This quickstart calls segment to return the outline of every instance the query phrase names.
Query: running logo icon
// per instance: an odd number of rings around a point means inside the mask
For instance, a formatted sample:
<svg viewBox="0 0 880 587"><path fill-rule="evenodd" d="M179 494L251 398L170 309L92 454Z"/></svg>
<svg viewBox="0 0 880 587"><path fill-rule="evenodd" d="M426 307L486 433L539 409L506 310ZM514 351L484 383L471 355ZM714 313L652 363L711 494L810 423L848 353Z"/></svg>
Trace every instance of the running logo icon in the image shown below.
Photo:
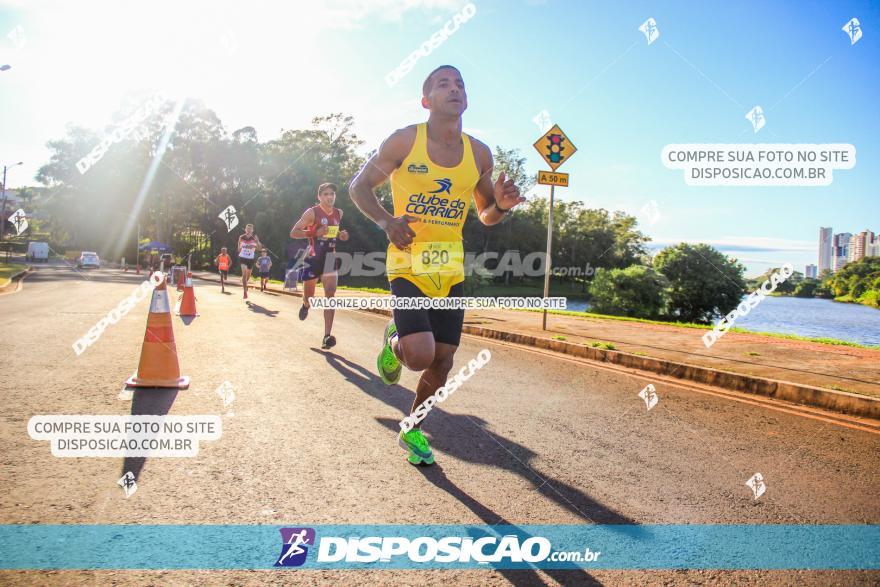
<svg viewBox="0 0 880 587"><path fill-rule="evenodd" d="M862 31L860 23L857 18L853 18L843 26L842 29L849 37L851 41L852 46L862 38Z"/></svg>
<svg viewBox="0 0 880 587"><path fill-rule="evenodd" d="M230 205L217 216L222 220L223 220L227 227L227 232L229 232L239 224L239 220L236 213L234 206Z"/></svg>
<svg viewBox="0 0 880 587"><path fill-rule="evenodd" d="M133 495L137 490L137 485L135 477L132 472L128 471L117 482L124 490L126 499Z"/></svg>
<svg viewBox="0 0 880 587"><path fill-rule="evenodd" d="M220 397L222 399L224 408L232 404L235 399L235 394L232 385L229 381L224 381L215 391Z"/></svg>
<svg viewBox="0 0 880 587"><path fill-rule="evenodd" d="M638 28L645 36L647 40L648 45L652 44L660 35L656 22L653 18L649 18Z"/></svg>
<svg viewBox="0 0 880 587"><path fill-rule="evenodd" d="M440 186L437 190L429 191L429 193L440 193L445 192L451 195L450 190L452 186L452 182L447 177L442 179L437 179L433 180Z"/></svg>
<svg viewBox="0 0 880 587"><path fill-rule="evenodd" d="M646 405L648 411L649 411L658 404L659 398L656 393L656 390L653 384L649 384L639 392L638 396L643 399Z"/></svg>
<svg viewBox="0 0 880 587"><path fill-rule="evenodd" d="M658 221L660 217L659 206L655 200L651 200L643 206L640 210L643 216L647 219L647 223L653 225Z"/></svg>
<svg viewBox="0 0 880 587"><path fill-rule="evenodd" d="M7 38L9 38L15 46L17 51L22 49L26 45L27 40L24 29L21 25L18 25L7 34Z"/></svg>
<svg viewBox="0 0 880 587"><path fill-rule="evenodd" d="M761 473L755 473L745 484L752 490L755 501L766 491L766 485L763 477Z"/></svg>
<svg viewBox="0 0 880 587"><path fill-rule="evenodd" d="M539 112L532 120L539 128L541 133L545 134L552 128L553 124L548 111L545 109Z"/></svg>
<svg viewBox="0 0 880 587"><path fill-rule="evenodd" d="M26 214L23 209L19 209L7 220L15 226L17 236L20 236L23 231L27 229L29 225Z"/></svg>
<svg viewBox="0 0 880 587"><path fill-rule="evenodd" d="M746 114L745 118L751 122L755 133L765 126L766 121L763 110L760 106L756 106Z"/></svg>
<svg viewBox="0 0 880 587"><path fill-rule="evenodd" d="M308 546L315 546L315 530L312 528L281 528L280 531L282 538L282 547L279 557L274 566L279 567L296 567L304 564L308 554Z"/></svg>

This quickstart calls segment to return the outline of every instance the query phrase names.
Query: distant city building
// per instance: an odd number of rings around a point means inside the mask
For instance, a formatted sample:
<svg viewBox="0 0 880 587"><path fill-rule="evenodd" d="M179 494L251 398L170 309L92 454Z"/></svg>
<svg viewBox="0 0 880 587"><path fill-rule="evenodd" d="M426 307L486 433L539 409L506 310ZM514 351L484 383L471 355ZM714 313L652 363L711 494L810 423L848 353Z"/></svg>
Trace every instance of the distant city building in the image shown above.
<svg viewBox="0 0 880 587"><path fill-rule="evenodd" d="M876 236L873 243L868 246L866 253L866 257L880 257L880 236Z"/></svg>
<svg viewBox="0 0 880 587"><path fill-rule="evenodd" d="M820 227L819 237L818 268L820 273L826 270L830 270L832 267L832 227Z"/></svg>
<svg viewBox="0 0 880 587"><path fill-rule="evenodd" d="M872 246L875 240L873 231L866 230L850 237L849 248L847 259L850 262L858 261L866 256L870 256L868 253L873 250Z"/></svg>
<svg viewBox="0 0 880 587"><path fill-rule="evenodd" d="M831 271L835 272L841 269L848 261L849 243L852 236L851 233L841 233L834 235L832 241L832 264Z"/></svg>
<svg viewBox="0 0 880 587"><path fill-rule="evenodd" d="M813 264L808 264L805 268L805 278L817 279L817 266Z"/></svg>

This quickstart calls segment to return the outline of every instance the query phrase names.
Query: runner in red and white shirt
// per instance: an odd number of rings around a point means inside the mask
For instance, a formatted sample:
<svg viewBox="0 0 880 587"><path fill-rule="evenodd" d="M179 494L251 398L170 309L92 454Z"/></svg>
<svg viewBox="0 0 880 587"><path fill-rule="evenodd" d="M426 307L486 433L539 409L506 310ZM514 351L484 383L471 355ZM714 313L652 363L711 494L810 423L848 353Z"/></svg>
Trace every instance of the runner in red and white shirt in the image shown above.
<svg viewBox="0 0 880 587"><path fill-rule="evenodd" d="M243 299L247 299L248 295L248 284L254 264L255 254L256 250L263 247L258 238L254 232L254 225L250 223L245 226L245 233L239 237L238 246L238 255L241 266L243 291Z"/></svg>
<svg viewBox="0 0 880 587"><path fill-rule="evenodd" d="M299 318L304 321L308 314L310 298L314 296L317 280L321 280L324 290L325 297L334 297L336 293L338 261L335 254L337 240L346 241L349 236L346 230L340 229L343 211L334 207L337 188L335 184L323 183L318 188L318 205L308 208L293 227L290 233L291 239L309 238L309 250L303 269L303 305L299 312ZM322 349L329 349L337 343L331 333L335 310L324 309L325 334L322 343Z"/></svg>

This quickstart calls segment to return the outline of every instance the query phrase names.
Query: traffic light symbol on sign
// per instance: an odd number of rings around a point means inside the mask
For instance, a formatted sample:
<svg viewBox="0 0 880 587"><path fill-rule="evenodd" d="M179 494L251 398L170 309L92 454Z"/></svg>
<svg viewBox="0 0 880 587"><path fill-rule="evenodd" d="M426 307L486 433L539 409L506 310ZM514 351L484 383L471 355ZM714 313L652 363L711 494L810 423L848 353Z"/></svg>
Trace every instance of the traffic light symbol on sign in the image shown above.
<svg viewBox="0 0 880 587"><path fill-rule="evenodd" d="M571 157L577 150L563 131L556 124L550 129L533 145L541 156L554 171Z"/></svg>
<svg viewBox="0 0 880 587"><path fill-rule="evenodd" d="M566 155L562 153L565 149L564 144L565 138L558 134L552 134L547 137L548 141L548 159L553 163L561 164Z"/></svg>

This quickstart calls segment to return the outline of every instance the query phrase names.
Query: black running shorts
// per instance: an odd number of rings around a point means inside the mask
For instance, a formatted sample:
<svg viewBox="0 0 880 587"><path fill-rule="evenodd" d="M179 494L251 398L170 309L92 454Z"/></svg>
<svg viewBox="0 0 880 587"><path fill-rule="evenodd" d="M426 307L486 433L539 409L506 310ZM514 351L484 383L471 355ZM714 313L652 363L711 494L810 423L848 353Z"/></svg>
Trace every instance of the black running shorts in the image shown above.
<svg viewBox="0 0 880 587"><path fill-rule="evenodd" d="M336 256L333 251L304 258L304 264L302 270L302 281L307 281L320 278L325 273L331 273L338 270L341 265L341 259Z"/></svg>
<svg viewBox="0 0 880 587"><path fill-rule="evenodd" d="M393 317L398 334L401 338L409 334L429 331L433 333L435 342L443 343L455 346L460 345L465 310L420 309L393 309ZM399 297L428 297L414 284L403 278L397 278L390 281L392 295ZM448 297L463 297L463 283L459 283L451 287Z"/></svg>
<svg viewBox="0 0 880 587"><path fill-rule="evenodd" d="M249 268L247 269L252 270L254 265L254 259L239 258L241 266L244 267Z"/></svg>

